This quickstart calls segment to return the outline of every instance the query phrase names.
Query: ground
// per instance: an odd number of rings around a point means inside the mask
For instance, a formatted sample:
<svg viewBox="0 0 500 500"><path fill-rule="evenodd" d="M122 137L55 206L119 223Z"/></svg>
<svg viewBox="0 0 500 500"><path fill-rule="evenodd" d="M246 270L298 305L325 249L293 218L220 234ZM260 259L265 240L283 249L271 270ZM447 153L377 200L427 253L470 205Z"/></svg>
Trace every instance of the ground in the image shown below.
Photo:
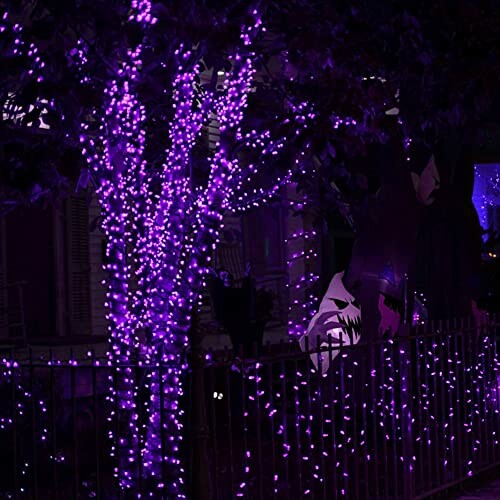
<svg viewBox="0 0 500 500"><path fill-rule="evenodd" d="M461 496L456 500L475 500L479 499L492 500L500 500L500 478L490 483L475 490L472 490Z"/></svg>

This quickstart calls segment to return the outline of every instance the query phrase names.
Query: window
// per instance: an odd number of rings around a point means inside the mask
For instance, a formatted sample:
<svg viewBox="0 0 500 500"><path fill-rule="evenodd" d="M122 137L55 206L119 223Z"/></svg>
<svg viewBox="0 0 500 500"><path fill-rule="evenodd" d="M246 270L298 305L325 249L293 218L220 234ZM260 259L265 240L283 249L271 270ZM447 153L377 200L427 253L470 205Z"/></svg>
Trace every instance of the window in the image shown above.
<svg viewBox="0 0 500 500"><path fill-rule="evenodd" d="M283 272L285 268L284 255L284 245L283 226L282 222L283 216L282 206L278 204L274 204L270 206L260 207L250 211L244 217L245 248L248 253L246 258L252 265L255 269L255 272L260 275Z"/></svg>
<svg viewBox="0 0 500 500"><path fill-rule="evenodd" d="M484 230L500 231L500 164L477 164L475 168L474 190L472 199L478 215L480 223ZM483 237L486 239L487 235Z"/></svg>

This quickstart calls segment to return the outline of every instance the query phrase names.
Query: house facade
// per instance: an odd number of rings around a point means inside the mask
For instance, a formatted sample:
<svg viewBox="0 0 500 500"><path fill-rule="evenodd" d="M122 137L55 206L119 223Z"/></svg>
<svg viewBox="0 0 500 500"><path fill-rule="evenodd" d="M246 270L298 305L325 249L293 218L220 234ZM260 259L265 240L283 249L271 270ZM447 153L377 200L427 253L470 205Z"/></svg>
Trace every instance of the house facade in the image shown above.
<svg viewBox="0 0 500 500"><path fill-rule="evenodd" d="M85 196L70 196L60 207L53 206L43 209L32 207L20 207L8 213L0 222L1 231L0 248L1 263L0 270L0 321L2 337L36 339L64 336L84 336L93 333L91 306L91 268L90 243L92 236L88 229L89 210Z"/></svg>
<svg viewBox="0 0 500 500"><path fill-rule="evenodd" d="M83 195L73 195L57 207L51 206L44 209L19 207L0 220L0 337L6 341L15 339L28 341L69 337L102 337L106 335L105 289L103 285L106 239L99 227L100 211L96 198ZM304 313L304 304L309 298L309 291L296 286L304 274L317 271L319 241L311 236L312 222L307 215L293 215L293 204L299 196L293 187L282 193L278 201L251 210L243 215L228 214L225 218L221 241L214 259L215 267L228 269L237 280L243 277L246 263L250 264L257 288L269 290L273 295L272 327L280 327L284 333L291 320L298 322ZM201 322L209 323L215 321L208 288L203 293Z"/></svg>

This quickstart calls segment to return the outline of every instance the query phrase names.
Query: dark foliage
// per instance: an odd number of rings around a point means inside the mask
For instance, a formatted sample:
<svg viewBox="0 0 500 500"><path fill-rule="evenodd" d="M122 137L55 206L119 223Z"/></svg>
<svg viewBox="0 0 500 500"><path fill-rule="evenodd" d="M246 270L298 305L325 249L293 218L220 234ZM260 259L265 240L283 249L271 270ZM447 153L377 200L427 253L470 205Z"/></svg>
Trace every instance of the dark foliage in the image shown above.
<svg viewBox="0 0 500 500"><path fill-rule="evenodd" d="M305 0L246 2L184 0L154 2L154 15L160 20L148 34L140 96L148 112L148 158L153 169L163 157L171 112L171 85L175 62L175 50L182 44L195 48L191 63L201 60L210 77L199 84L217 89L217 72L228 68L227 56L250 9L260 9L267 30L258 41L258 81L247 123L282 123L277 117L289 103L310 102L316 114L315 126L297 139L297 149L309 144L304 163L318 174L301 176L298 181L318 207L344 207L361 202L378 185L378 167L372 163L373 144L385 143L394 135L401 140L406 135L431 144L458 128L476 150L490 156L498 153L500 102L496 91L499 82L500 8L497 1L454 1L397 2L392 0L316 1ZM23 38L37 47L45 63L42 82L28 74L33 60L25 54L13 55L14 39L11 29L0 32L0 56L4 70L0 86L0 105L5 109L14 102L17 112L4 117L0 127L1 199L11 204L44 200L42 194L63 195L70 186L83 187L90 179L77 148L80 122L93 112L98 124L105 83L114 77L127 45L138 36L126 22L128 2L121 0L26 1L6 2L10 23L18 22L24 27ZM201 180L207 159L201 153L192 160ZM392 108L399 108L401 123L385 113ZM85 76L78 71L76 60L86 57ZM356 124L336 124L339 118L355 120ZM51 127L49 131L36 128L42 121ZM330 186L334 180L339 189Z"/></svg>

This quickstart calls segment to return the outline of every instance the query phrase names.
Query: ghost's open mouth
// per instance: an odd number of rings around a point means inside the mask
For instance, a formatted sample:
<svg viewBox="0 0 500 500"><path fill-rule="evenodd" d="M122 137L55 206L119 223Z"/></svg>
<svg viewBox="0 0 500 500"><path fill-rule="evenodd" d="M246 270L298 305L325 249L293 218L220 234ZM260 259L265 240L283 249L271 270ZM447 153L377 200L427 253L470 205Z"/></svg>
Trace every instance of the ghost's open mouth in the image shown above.
<svg viewBox="0 0 500 500"><path fill-rule="evenodd" d="M361 328L361 319L359 315L353 318L346 316L339 315L337 318L338 322L342 324L344 332L348 335L351 344L355 343L356 338L359 337Z"/></svg>

